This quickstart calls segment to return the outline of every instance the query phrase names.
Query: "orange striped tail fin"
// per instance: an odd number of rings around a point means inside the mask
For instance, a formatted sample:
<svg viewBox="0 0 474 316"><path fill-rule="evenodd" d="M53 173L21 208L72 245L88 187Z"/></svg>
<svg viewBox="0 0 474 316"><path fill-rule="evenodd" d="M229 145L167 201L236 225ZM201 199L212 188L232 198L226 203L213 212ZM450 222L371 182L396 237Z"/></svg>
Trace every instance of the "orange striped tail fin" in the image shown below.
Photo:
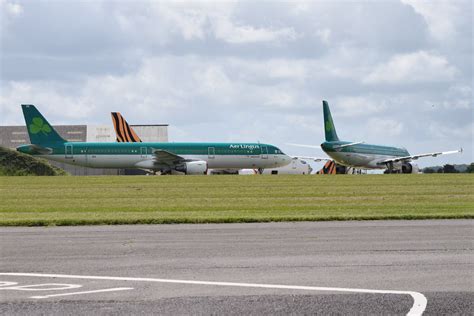
<svg viewBox="0 0 474 316"><path fill-rule="evenodd" d="M332 160L330 161L328 161L321 170L318 171L317 174L336 174L336 163Z"/></svg>
<svg viewBox="0 0 474 316"><path fill-rule="evenodd" d="M117 142L142 142L142 141L135 132L129 125L119 112L113 112L111 113L112 117L112 119L114 126L114 130L115 128Z"/></svg>

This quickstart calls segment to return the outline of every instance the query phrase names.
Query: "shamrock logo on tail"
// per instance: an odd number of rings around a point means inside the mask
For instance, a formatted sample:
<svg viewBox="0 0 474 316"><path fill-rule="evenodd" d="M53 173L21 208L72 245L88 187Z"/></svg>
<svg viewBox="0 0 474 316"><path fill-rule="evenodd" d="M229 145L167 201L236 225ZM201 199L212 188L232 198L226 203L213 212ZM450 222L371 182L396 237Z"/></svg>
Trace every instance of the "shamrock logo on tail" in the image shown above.
<svg viewBox="0 0 474 316"><path fill-rule="evenodd" d="M40 132L41 132L46 135L51 132L51 127L43 121L43 119L39 117L35 117L32 121L32 124L29 125L29 129L32 134L37 134Z"/></svg>
<svg viewBox="0 0 474 316"><path fill-rule="evenodd" d="M327 132L329 132L333 130L333 125L331 120L327 120L325 125L327 126L325 128Z"/></svg>

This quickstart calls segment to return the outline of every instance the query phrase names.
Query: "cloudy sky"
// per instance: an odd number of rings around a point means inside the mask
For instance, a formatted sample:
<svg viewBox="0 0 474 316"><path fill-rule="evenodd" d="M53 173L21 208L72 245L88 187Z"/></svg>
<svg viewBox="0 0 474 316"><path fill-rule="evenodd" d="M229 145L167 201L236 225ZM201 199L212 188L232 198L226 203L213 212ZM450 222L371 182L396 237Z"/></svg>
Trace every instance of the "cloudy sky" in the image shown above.
<svg viewBox="0 0 474 316"><path fill-rule="evenodd" d="M36 104L52 124L111 124L110 111L120 111L131 124L170 123L170 141L257 141L275 144L288 153L321 156L320 150L302 149L284 145L288 143L320 144L324 139L321 100L328 99L340 139L406 146L412 154L464 147L464 154L419 160L420 165L473 162L473 4L470 0L430 1L261 1L178 2L164 1L42 1L0 0L1 17L0 125L19 125L24 123L19 104L26 103Z"/></svg>

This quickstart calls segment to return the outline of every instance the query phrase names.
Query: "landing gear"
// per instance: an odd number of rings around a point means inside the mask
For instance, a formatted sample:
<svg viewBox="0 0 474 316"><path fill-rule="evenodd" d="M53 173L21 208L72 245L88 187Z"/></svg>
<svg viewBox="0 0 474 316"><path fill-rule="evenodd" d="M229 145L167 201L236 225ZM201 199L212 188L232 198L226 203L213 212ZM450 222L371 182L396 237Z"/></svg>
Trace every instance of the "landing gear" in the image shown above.
<svg viewBox="0 0 474 316"><path fill-rule="evenodd" d="M384 174L397 174L404 173L402 168L395 168L393 162L388 162L390 163L386 163L387 168L384 172Z"/></svg>
<svg viewBox="0 0 474 316"><path fill-rule="evenodd" d="M172 170L170 169L163 169L161 170L160 171L160 175L170 175L172 174Z"/></svg>
<svg viewBox="0 0 474 316"><path fill-rule="evenodd" d="M387 168L387 170L383 173L387 174L391 174L396 172L394 172L394 167L393 162L390 162L386 164Z"/></svg>
<svg viewBox="0 0 474 316"><path fill-rule="evenodd" d="M161 175L161 172L159 170L151 169L150 170L146 170L146 175L149 176Z"/></svg>

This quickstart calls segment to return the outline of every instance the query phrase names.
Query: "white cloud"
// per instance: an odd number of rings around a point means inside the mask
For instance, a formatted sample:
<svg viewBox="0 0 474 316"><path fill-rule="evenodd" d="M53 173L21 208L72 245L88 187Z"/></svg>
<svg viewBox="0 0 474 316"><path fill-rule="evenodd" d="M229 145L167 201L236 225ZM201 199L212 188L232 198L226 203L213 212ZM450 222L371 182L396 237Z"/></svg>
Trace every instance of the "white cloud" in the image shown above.
<svg viewBox="0 0 474 316"><path fill-rule="evenodd" d="M428 25L429 30L432 37L440 41L447 40L453 37L457 31L455 23L456 19L460 15L459 4L466 4L461 1L443 0L432 1L420 0L402 0L400 1L411 6L412 6L415 11L422 16Z"/></svg>
<svg viewBox="0 0 474 316"><path fill-rule="evenodd" d="M178 36L185 40L203 40L206 36L205 24L209 15L203 2L202 6L196 5L185 6L184 3L174 2L160 2L153 1L149 2L138 2L133 5L119 3L114 5L109 9L110 13L104 10L103 14L110 14L116 22L122 32L132 40L136 39L141 40L140 46L157 44L164 45L170 42Z"/></svg>
<svg viewBox="0 0 474 316"><path fill-rule="evenodd" d="M21 116L20 104L32 104L39 105L44 112L54 113L51 117L54 119L55 124L62 124L68 122L72 119L79 120L87 118L96 110L95 105L87 95L74 96L65 94L58 91L59 85L53 82L11 82L3 89L0 99L0 104L4 113L2 120L2 124L15 124L22 123ZM81 124L76 121L76 124ZM53 120L49 119L52 123Z"/></svg>
<svg viewBox="0 0 474 316"><path fill-rule="evenodd" d="M423 51L413 53L396 55L387 62L379 65L363 79L363 83L372 84L384 83L393 84L407 84L420 83L447 82L452 81L457 73L456 68L450 65L446 58L435 54Z"/></svg>
<svg viewBox="0 0 474 316"><path fill-rule="evenodd" d="M311 61L306 60L299 60L277 59L272 59L262 63L265 68L266 68L266 72L270 78L281 79L303 80L308 75L307 71L311 66Z"/></svg>
<svg viewBox="0 0 474 316"><path fill-rule="evenodd" d="M214 22L214 30L216 38L232 44L243 44L263 42L278 42L295 40L298 36L294 29L290 27L282 28L272 28L254 27L250 25L240 25L234 22L228 16L220 16Z"/></svg>
<svg viewBox="0 0 474 316"><path fill-rule="evenodd" d="M383 100L379 101L376 97L370 96L349 96L347 97L340 97L336 98L333 102L329 100L329 104L334 103L334 108L338 109L338 114L345 117L363 116L367 117L376 113L380 113L387 109L386 102Z"/></svg>
<svg viewBox="0 0 474 316"><path fill-rule="evenodd" d="M205 24L209 16L209 6L205 3L199 3L189 6L184 3L173 3L157 2L152 4L155 15L162 19L165 25L172 28L177 28L186 40L199 39L201 40L205 38ZM155 22L151 21L149 22L153 23Z"/></svg>
<svg viewBox="0 0 474 316"><path fill-rule="evenodd" d="M118 23L123 30L137 34L145 33L146 37L155 38L159 41L168 42L170 34L164 34L163 30L180 34L184 40L198 40L203 41L211 37L230 44L241 44L274 42L278 43L295 39L299 36L292 27L258 27L241 21L233 14L236 6L236 2L191 2L151 2L141 8L139 3L136 7L115 7L113 11Z"/></svg>
<svg viewBox="0 0 474 316"><path fill-rule="evenodd" d="M17 2L5 0L0 0L0 9L6 13L8 15L14 17L20 16L23 12L23 6Z"/></svg>
<svg viewBox="0 0 474 316"><path fill-rule="evenodd" d="M441 122L431 122L429 125L429 132L437 139L442 140L440 139L446 140L455 141L466 137L466 135L471 135L471 142L473 135L474 127L474 123L467 124L467 125L455 127L450 127L445 125ZM457 149L452 147L457 145L451 145L450 150Z"/></svg>
<svg viewBox="0 0 474 316"><path fill-rule="evenodd" d="M318 63L313 60L274 58L270 58L262 60L235 58L221 58L221 60L225 60L227 65L229 66L229 70L234 76L246 81L250 82L267 81L271 80L276 81L286 81L290 80L301 83L310 77L310 71L316 67Z"/></svg>
<svg viewBox="0 0 474 316"><path fill-rule="evenodd" d="M294 98L290 93L282 91L270 91L264 104L265 105L274 108L280 107L281 108L290 108L295 106L294 102L295 102Z"/></svg>
<svg viewBox="0 0 474 316"><path fill-rule="evenodd" d="M368 121L367 125L370 129L370 133L377 135L381 135L385 137L391 136L389 137L397 136L401 135L403 131L404 125L403 123L392 119L380 118L372 118Z"/></svg>
<svg viewBox="0 0 474 316"><path fill-rule="evenodd" d="M201 94L206 96L213 97L220 99L221 102L225 100L226 105L230 101L229 97L233 94L233 88L232 83L228 77L225 71L222 67L218 65L214 65L210 64L203 67L204 69L199 68L195 70L193 75L196 86L196 90Z"/></svg>
<svg viewBox="0 0 474 316"><path fill-rule="evenodd" d="M316 35L320 38L321 41L326 44L329 44L331 34L331 30L327 28L322 28L324 29L319 29L316 31Z"/></svg>
<svg viewBox="0 0 474 316"><path fill-rule="evenodd" d="M170 141L264 141L281 145L287 142L317 144L324 138L322 123L321 98L329 100L340 138L407 146L417 153L452 148L449 132L468 151L472 146L472 45L472 3L427 1L413 4L416 9L396 1L229 2L95 1L40 1L0 0L2 4L2 38L0 92L0 124L24 124L19 103L35 103L53 123L92 124L111 124L109 111L121 111L131 123L170 123ZM452 155L446 161L465 161L469 157ZM78 16L88 16L87 20L67 23ZM21 10L14 6L6 11L5 3L20 4ZM441 163L442 157L434 162Z"/></svg>

